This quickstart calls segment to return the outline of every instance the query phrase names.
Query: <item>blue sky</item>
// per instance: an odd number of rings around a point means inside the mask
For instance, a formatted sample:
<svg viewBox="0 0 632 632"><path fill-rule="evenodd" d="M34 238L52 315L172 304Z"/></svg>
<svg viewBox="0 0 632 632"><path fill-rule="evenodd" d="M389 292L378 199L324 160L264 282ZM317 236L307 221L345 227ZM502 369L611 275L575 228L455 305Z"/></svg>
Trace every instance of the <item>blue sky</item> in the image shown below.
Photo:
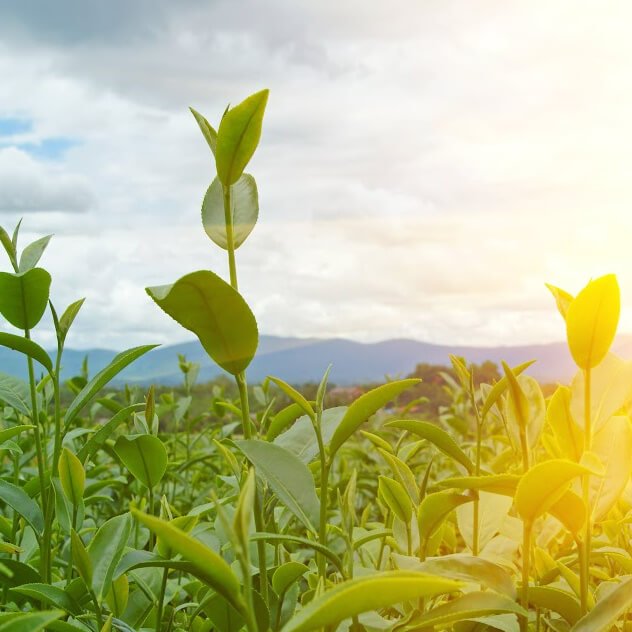
<svg viewBox="0 0 632 632"><path fill-rule="evenodd" d="M151 1L95 3L60 1L0 3L0 223L10 230L23 215L23 241L50 233L56 234L42 263L54 274L53 299L59 307L85 295L87 301L70 339L71 346L120 348L146 342L174 343L188 337L153 306L142 288L169 282L190 271L206 267L227 276L225 256L204 236L199 217L200 202L214 174L210 155L187 108L192 105L216 124L226 106L265 86L271 90L260 149L249 169L259 182L260 222L238 254L241 290L253 308L263 333L304 336L342 336L366 341L405 336L437 343L506 344L560 340L565 334L543 283L550 282L576 292L589 278L608 272L618 273L624 298L623 329L632 331L628 297L632 297L630 152L632 147L630 5L531 0L513 2L445 0L373 2L217 0ZM44 344L52 342L51 324L44 323L37 335Z"/></svg>

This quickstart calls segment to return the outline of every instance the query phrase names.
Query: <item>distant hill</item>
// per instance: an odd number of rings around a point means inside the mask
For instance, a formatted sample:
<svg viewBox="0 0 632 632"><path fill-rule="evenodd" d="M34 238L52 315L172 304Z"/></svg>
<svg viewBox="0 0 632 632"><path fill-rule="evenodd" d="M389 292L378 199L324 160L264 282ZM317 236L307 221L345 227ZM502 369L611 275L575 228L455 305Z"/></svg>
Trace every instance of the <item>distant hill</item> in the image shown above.
<svg viewBox="0 0 632 632"><path fill-rule="evenodd" d="M271 374L294 383L318 381L329 363L333 364L331 382L343 385L382 381L385 375L404 375L412 372L418 363L449 364L448 354L462 355L470 362L480 363L488 359L498 364L502 359L513 365L528 360L538 360L528 372L540 380L550 382L569 380L576 371L565 343L519 346L479 347L436 345L413 340L395 339L369 344L342 339L326 339L261 336L257 355L248 369L249 382L258 382ZM120 375L120 381L131 383L172 385L182 380L178 368L178 354L186 354L187 360L201 363L200 380L210 380L223 372L211 361L197 341L159 347L142 357ZM103 367L116 355L115 351L100 349L78 350L67 349L64 354L63 377L67 378L79 373L84 356L88 355L91 376ZM24 356L0 347L0 371L24 378L26 373ZM615 351L626 358L632 358L632 336L621 336L615 344Z"/></svg>

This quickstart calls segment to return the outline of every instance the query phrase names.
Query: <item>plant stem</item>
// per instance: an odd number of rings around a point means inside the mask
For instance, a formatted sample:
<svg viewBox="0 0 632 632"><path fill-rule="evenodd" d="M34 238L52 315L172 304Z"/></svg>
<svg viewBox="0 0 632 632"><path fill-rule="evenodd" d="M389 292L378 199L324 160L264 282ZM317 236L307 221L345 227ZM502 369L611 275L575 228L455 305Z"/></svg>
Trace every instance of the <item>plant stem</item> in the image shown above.
<svg viewBox="0 0 632 632"><path fill-rule="evenodd" d="M327 546L327 525L328 503L328 483L331 464L328 461L321 430L321 411L318 411L317 415L312 421L318 444L320 459L320 473L321 477L320 484L320 503L319 526L319 543L323 546ZM327 561L325 556L321 554L318 557L318 567L319 577L326 580Z"/></svg>
<svg viewBox="0 0 632 632"><path fill-rule="evenodd" d="M582 484L583 500L586 511L586 519L585 532L581 549L580 582L580 602L582 614L586 614L588 610L588 597L590 578L590 564L592 529L592 509L590 505L590 475L587 474L582 477ZM585 419L584 436L584 453L591 451L592 447L591 393L591 369L584 369L584 415Z"/></svg>
<svg viewBox="0 0 632 632"><path fill-rule="evenodd" d="M235 256L233 221L231 205L231 187L229 186L223 185L223 196L226 234L229 268L231 286L236 290L238 290Z"/></svg>
<svg viewBox="0 0 632 632"><path fill-rule="evenodd" d="M45 516L47 515L47 498L45 486L45 479L44 458L42 446L36 388L35 376L32 357L27 357L30 393L36 452L42 511ZM50 534L44 533L44 540L41 544L40 555L40 571L43 581L48 583L50 580L49 574L50 544ZM30 331L27 327L24 331L26 339L30 340Z"/></svg>
<svg viewBox="0 0 632 632"><path fill-rule="evenodd" d="M530 559L531 537L532 525L527 522L523 522L522 567L521 605L528 612L529 595L529 581ZM528 628L528 617L520 617L520 626L521 632L527 632Z"/></svg>
<svg viewBox="0 0 632 632"><path fill-rule="evenodd" d="M473 502L473 523L472 546L472 551L474 556L478 556L479 552L479 519L480 503L478 497ZM475 475L480 477L481 461L482 426L482 421L478 417L478 412L477 410L476 431L476 452Z"/></svg>
<svg viewBox="0 0 632 632"><path fill-rule="evenodd" d="M163 573L157 608L156 623L156 632L161 632L162 628L162 623L164 604L168 575L168 568L163 569Z"/></svg>

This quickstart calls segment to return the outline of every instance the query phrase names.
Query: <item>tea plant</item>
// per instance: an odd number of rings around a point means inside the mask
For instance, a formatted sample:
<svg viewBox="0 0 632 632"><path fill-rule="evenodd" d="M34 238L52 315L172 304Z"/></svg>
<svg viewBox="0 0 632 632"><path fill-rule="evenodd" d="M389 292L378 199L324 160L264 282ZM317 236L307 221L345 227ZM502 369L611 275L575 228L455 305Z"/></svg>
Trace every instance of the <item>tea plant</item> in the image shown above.
<svg viewBox="0 0 632 632"><path fill-rule="evenodd" d="M207 409L194 405L198 366L181 357L182 388L178 392L113 388L112 379L153 346L126 350L91 378L88 369L62 384L64 343L84 300L78 300L58 316L50 298L51 276L38 264L49 242L49 235L18 251L19 224L12 235L0 230L11 271L0 272L0 314L22 334L0 332L0 343L23 355L28 372L27 382L0 373L1 428L0 499L0 631L57 630L64 632L124 630L251 632L329 630L420 632L428 630L608 631L629 629L632 594L630 543L632 436L632 365L609 352L619 320L619 288L612 274L592 281L575 296L549 285L565 324L568 346L579 371L569 386L558 386L548 399L528 372L531 362L514 367L502 364L502 376L491 384L480 383L473 365L452 356L452 375L443 375L451 404L442 407L437 421L420 418L410 394L418 379L393 380L369 390L347 406L328 406L328 368L312 397L273 375L252 389L245 375L259 345L256 318L238 288L237 250L253 230L260 213L256 180L245 171L259 144L268 91L260 91L224 113L217 130L198 112L191 110L212 154L213 175L202 205L202 226L210 239L227 253L228 280L209 270L193 271L169 285L147 288L148 295L167 314L196 335L207 354L234 380L234 390L215 385ZM51 356L31 338L47 309L55 326L58 350Z"/></svg>

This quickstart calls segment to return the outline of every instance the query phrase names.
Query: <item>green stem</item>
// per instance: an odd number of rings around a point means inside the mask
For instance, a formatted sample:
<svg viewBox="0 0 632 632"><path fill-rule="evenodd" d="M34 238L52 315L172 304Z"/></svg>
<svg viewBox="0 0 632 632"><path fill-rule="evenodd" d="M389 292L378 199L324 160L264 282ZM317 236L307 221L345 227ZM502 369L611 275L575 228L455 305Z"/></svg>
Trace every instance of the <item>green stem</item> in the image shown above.
<svg viewBox="0 0 632 632"><path fill-rule="evenodd" d="M168 575L168 568L163 569L163 573L157 608L156 623L156 632L161 632L162 628L162 623L164 604Z"/></svg>
<svg viewBox="0 0 632 632"><path fill-rule="evenodd" d="M148 505L149 503L148 511L149 515L153 516L154 510L154 499L153 488L149 486L148 491ZM148 547L149 550L152 551L154 546L154 537L153 532L150 528Z"/></svg>
<svg viewBox="0 0 632 632"><path fill-rule="evenodd" d="M239 392L240 398L242 420L243 432L245 439L252 439L252 426L249 409L249 402L246 377L245 372L242 371L235 377Z"/></svg>
<svg viewBox="0 0 632 632"><path fill-rule="evenodd" d="M327 547L327 526L328 504L328 483L331 464L328 462L320 426L320 414L314 421L314 427L316 434L319 448L321 477L320 484L320 503L319 526L319 543L323 546ZM318 569L319 575L324 581L326 578L326 573L327 561L325 555L319 554L318 559Z"/></svg>
<svg viewBox="0 0 632 632"><path fill-rule="evenodd" d="M225 221L227 248L229 264L230 282L232 287L236 290L238 290L235 256L233 221L231 206L231 187L223 185L223 197Z"/></svg>
<svg viewBox="0 0 632 632"><path fill-rule="evenodd" d="M479 519L480 503L478 498L476 498L473 503L473 524L472 547L473 556L478 556L479 552ZM482 422L477 415L476 446L476 452L475 475L480 477L481 461L482 428Z"/></svg>
<svg viewBox="0 0 632 632"><path fill-rule="evenodd" d="M264 540L257 540L257 551L259 562L260 594L264 602L268 605L268 592L267 569L266 548L266 544ZM266 529L264 521L262 503L259 494L255 493L255 512L254 510L255 525L258 532L264 532Z"/></svg>
<svg viewBox="0 0 632 632"><path fill-rule="evenodd" d="M45 516L47 515L47 497L45 485L44 453L43 455L41 436L34 369L32 357L27 357L30 393L36 452L42 511ZM44 533L44 540L41 547L40 554L40 572L44 582L48 583L50 579L49 575L50 571L49 567L50 551L50 533ZM30 331L27 327L24 331L26 339L30 340Z"/></svg>

